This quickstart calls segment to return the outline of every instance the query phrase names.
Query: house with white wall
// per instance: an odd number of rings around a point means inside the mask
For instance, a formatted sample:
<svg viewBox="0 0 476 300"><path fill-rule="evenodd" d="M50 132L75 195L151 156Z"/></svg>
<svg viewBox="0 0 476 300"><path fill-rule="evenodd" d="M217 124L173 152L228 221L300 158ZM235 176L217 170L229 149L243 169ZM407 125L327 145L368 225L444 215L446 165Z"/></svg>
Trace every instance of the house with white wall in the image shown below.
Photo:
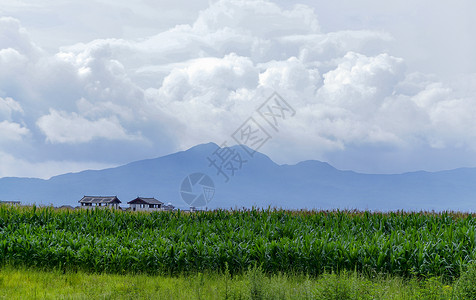
<svg viewBox="0 0 476 300"><path fill-rule="evenodd" d="M117 197L118 196L84 196L81 200L77 201L81 204L81 208L87 209L96 208L113 208L118 209L121 202Z"/></svg>
<svg viewBox="0 0 476 300"><path fill-rule="evenodd" d="M130 206L131 211L159 211L163 210L163 205L164 203L154 198L137 197L133 200L128 202Z"/></svg>

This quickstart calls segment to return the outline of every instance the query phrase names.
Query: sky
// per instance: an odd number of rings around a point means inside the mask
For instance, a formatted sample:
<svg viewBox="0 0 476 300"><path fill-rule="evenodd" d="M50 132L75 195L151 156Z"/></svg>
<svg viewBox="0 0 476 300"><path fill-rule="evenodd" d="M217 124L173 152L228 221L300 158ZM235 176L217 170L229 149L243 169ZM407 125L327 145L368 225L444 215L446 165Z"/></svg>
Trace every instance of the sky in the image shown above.
<svg viewBox="0 0 476 300"><path fill-rule="evenodd" d="M232 135L251 117L270 135L259 150L279 164L291 164L310 159L325 161L340 169L369 173L397 173L421 170L433 171L476 166L476 20L472 15L476 8L474 0L449 1L409 0L383 2L375 0L298 1L232 0L208 1L170 1L154 0L132 1L2 0L0 7L0 177L14 176L48 178L62 173L116 166L141 159L157 157L209 142L234 144ZM273 92L277 92L295 113L280 119L279 130L272 128L258 111Z"/></svg>

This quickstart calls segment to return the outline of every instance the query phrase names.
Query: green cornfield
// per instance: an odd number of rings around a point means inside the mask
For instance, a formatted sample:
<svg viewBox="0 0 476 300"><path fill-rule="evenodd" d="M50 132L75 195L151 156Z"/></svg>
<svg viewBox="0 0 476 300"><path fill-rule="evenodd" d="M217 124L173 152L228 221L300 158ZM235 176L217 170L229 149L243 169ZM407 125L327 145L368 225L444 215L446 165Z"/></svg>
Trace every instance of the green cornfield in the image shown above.
<svg viewBox="0 0 476 300"><path fill-rule="evenodd" d="M59 210L51 208L0 206L0 265L17 266L70 271L103 272L107 273L180 274L210 271L226 271L233 275L245 272L251 267L258 266L266 273L273 274L281 272L314 275L345 270L361 272L367 274L388 274L409 277L440 276L451 280L458 277L468 264L476 260L476 221L471 214L455 213L398 212L380 213L353 211L292 211L268 209L239 210L235 211L221 210L191 213L179 212L127 212L104 209L90 210Z"/></svg>

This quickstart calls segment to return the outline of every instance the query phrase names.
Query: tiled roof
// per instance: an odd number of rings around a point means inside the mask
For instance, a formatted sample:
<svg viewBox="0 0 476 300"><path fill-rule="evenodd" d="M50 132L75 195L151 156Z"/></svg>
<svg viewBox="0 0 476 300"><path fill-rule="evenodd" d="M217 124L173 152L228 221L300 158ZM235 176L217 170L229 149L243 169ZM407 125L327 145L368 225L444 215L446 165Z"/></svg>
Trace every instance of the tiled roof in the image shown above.
<svg viewBox="0 0 476 300"><path fill-rule="evenodd" d="M128 204L162 204L164 203L154 198L150 198L138 197L137 198L133 200L128 202Z"/></svg>
<svg viewBox="0 0 476 300"><path fill-rule="evenodd" d="M121 203L121 201L116 197L118 196L85 196L78 202L83 203L115 203L113 202Z"/></svg>

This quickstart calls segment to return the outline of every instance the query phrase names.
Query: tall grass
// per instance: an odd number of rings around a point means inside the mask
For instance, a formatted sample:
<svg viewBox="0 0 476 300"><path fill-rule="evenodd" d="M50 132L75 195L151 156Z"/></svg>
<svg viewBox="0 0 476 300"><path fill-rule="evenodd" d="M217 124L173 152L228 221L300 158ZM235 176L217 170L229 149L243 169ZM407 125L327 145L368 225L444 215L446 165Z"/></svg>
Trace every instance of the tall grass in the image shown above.
<svg viewBox="0 0 476 300"><path fill-rule="evenodd" d="M277 273L273 275L267 275L258 267L253 267L242 274L234 276L224 273L208 272L177 276L167 276L96 274L77 272L39 271L30 269L14 268L6 268L0 269L0 299L165 299L274 299L318 299L322 300L371 299L417 300L424 299L474 299L475 293L459 295L451 285L447 285L438 278L432 278L420 280L403 278L395 276L382 276L370 279L354 272L325 273L317 277Z"/></svg>
<svg viewBox="0 0 476 300"><path fill-rule="evenodd" d="M89 210L59 211L51 208L24 207L20 208L0 206L0 264L72 271L123 273L172 274L228 270L231 275L243 273L256 266L269 275L287 271L315 276L325 272L348 270L368 274L391 274L406 277L415 276L419 277L440 276L450 280L458 276L476 257L476 221L471 214L449 213L406 213L402 212L378 213L351 211L309 211L255 210L228 211L222 210L195 213L171 212L135 213L110 210Z"/></svg>

